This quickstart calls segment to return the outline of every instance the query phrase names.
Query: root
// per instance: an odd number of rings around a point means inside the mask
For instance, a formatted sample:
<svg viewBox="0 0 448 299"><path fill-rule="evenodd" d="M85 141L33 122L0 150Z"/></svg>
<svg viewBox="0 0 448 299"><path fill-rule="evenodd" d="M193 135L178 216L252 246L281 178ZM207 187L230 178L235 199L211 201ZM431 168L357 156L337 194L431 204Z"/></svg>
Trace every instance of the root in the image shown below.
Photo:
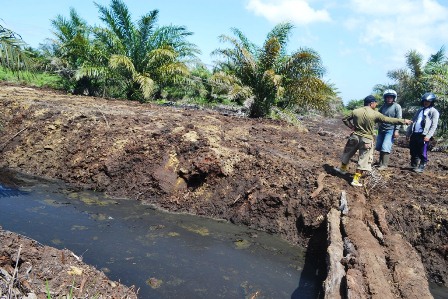
<svg viewBox="0 0 448 299"><path fill-rule="evenodd" d="M13 274L12 278L10 282L9 289L9 294L12 294L12 290L15 282L16 280L16 274L18 277L18 267L20 256L21 251L22 249L22 245L19 246L19 248L16 263Z"/></svg>
<svg viewBox="0 0 448 299"><path fill-rule="evenodd" d="M18 132L9 139L4 143L0 146L0 152L2 152L8 143L12 141L13 139L19 135L24 131L29 128L28 126L24 128Z"/></svg>
<svg viewBox="0 0 448 299"><path fill-rule="evenodd" d="M311 198L313 198L317 197L319 193L320 193L323 188L323 179L325 178L326 174L327 173L320 173L318 177L317 182L318 188L311 194Z"/></svg>

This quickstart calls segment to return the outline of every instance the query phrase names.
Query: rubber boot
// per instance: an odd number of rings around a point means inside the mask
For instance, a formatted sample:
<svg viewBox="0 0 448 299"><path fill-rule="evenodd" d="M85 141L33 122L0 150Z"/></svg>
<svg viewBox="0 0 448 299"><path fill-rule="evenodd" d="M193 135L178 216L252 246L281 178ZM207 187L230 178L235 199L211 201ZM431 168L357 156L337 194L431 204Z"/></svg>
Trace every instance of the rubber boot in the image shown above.
<svg viewBox="0 0 448 299"><path fill-rule="evenodd" d="M413 170L418 173L422 173L424 171L426 164L427 163L420 163L420 165L415 169Z"/></svg>
<svg viewBox="0 0 448 299"><path fill-rule="evenodd" d="M383 164L383 162L384 152L380 151L380 154L378 162L375 164L378 165L380 168Z"/></svg>
<svg viewBox="0 0 448 299"><path fill-rule="evenodd" d="M348 164L345 164L341 163L341 165L338 169L338 167L334 167L334 170L340 174L345 175L347 173L348 169Z"/></svg>
<svg viewBox="0 0 448 299"><path fill-rule="evenodd" d="M418 166L419 158L417 157L411 157L411 166L412 170L416 170Z"/></svg>
<svg viewBox="0 0 448 299"><path fill-rule="evenodd" d="M380 154L378 165L380 168L383 164L384 152L381 151Z"/></svg>
<svg viewBox="0 0 448 299"><path fill-rule="evenodd" d="M352 186L360 187L364 186L359 181L362 175L361 173L355 173L355 174L351 183Z"/></svg>
<svg viewBox="0 0 448 299"><path fill-rule="evenodd" d="M378 167L378 170L383 170L387 169L389 161L390 153L385 152L381 152L382 156L381 163L380 167Z"/></svg>

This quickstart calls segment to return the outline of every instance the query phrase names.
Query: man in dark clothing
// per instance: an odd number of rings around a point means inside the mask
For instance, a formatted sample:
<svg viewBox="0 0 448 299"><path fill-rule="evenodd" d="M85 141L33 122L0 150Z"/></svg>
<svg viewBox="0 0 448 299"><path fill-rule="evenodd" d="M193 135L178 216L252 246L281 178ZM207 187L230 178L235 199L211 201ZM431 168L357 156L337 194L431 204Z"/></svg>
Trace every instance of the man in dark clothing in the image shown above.
<svg viewBox="0 0 448 299"><path fill-rule="evenodd" d="M434 106L434 104L437 99L434 93L428 92L422 96L421 101L422 108L417 111L412 120L414 125L408 127L407 134L407 138L410 142L411 166L415 172L419 173L423 172L428 160L427 154L429 141L434 135L438 125L439 113Z"/></svg>

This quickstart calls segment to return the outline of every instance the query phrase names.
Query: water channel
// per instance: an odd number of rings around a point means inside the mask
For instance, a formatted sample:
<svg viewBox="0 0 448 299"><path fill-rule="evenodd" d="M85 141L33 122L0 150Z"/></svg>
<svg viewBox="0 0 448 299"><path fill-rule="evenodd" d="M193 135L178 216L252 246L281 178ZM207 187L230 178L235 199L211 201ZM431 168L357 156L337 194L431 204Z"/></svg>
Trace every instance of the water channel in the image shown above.
<svg viewBox="0 0 448 299"><path fill-rule="evenodd" d="M118 280L127 285L134 285L139 289L139 298L247 298L256 293L258 298L317 298L320 284L316 269L303 270L305 258L304 249L292 246L274 236L224 222L189 215L165 213L131 200L115 200L94 192L76 192L61 183L47 181L19 174L1 171L0 176L0 225L5 229L25 235L43 244L61 249L66 248L83 257L83 261L102 270L113 280ZM156 289L148 283L151 278L162 283Z"/></svg>

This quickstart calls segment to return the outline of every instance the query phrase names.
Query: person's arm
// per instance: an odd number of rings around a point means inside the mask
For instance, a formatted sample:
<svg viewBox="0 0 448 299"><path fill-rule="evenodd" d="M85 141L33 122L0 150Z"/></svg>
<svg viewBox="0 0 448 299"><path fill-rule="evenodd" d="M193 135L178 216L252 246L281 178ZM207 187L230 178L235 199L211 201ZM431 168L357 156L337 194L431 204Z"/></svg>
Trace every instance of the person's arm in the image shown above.
<svg viewBox="0 0 448 299"><path fill-rule="evenodd" d="M400 105L399 104L395 104L396 106L396 116L395 114L396 118L397 118L401 119L402 117L402 109ZM394 132L394 136L396 139L399 135L399 130L401 126L402 125L395 125Z"/></svg>
<svg viewBox="0 0 448 299"><path fill-rule="evenodd" d="M412 125L408 126L406 133L406 137L409 141L411 134L412 136L413 128L415 126ZM415 122L418 118L418 114L419 114L421 110L418 110L414 115L412 119L412 122Z"/></svg>
<svg viewBox="0 0 448 299"><path fill-rule="evenodd" d="M353 117L353 112L351 112L351 113L342 119L343 123L352 130L355 130L355 128L351 121L352 121Z"/></svg>
<svg viewBox="0 0 448 299"><path fill-rule="evenodd" d="M429 130L427 134L426 135L425 134L424 141L429 141L432 136L434 135L438 125L439 116L439 112L435 109L432 109L431 125Z"/></svg>
<svg viewBox="0 0 448 299"><path fill-rule="evenodd" d="M394 118L385 116L380 113L377 113L377 115L376 122L380 122L392 124L398 125L402 124L400 125L407 124L405 125L412 123L412 121L405 119Z"/></svg>
<svg viewBox="0 0 448 299"><path fill-rule="evenodd" d="M406 139L407 139L409 140L412 133L412 126L413 128L412 124L410 127L409 125L406 131Z"/></svg>

